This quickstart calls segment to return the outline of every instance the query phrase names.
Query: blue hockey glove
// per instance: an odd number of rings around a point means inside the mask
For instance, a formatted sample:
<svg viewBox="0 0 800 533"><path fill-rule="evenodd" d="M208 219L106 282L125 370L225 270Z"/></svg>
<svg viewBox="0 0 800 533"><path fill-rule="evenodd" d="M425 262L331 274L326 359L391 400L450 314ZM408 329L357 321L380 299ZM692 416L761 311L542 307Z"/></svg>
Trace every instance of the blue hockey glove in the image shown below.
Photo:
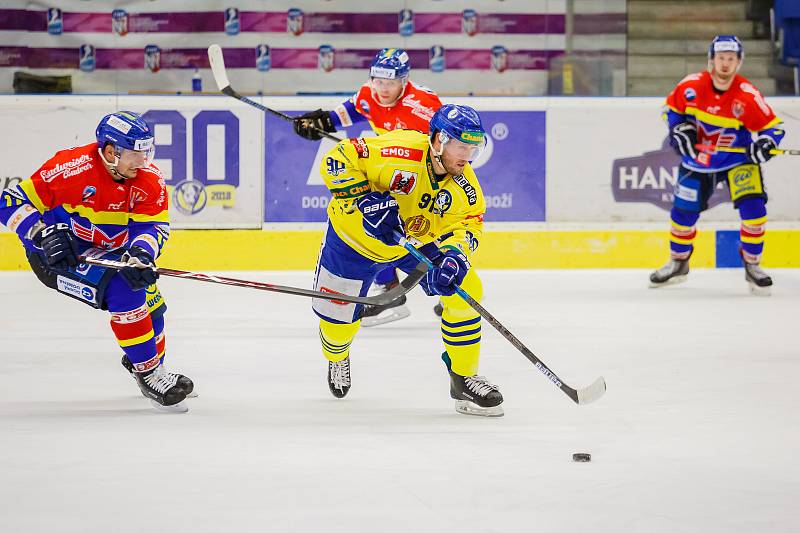
<svg viewBox="0 0 800 533"><path fill-rule="evenodd" d="M121 261L128 264L119 271L132 290L136 291L144 289L155 283L159 276L158 272L156 271L152 256L145 250L137 246L133 246L122 256Z"/></svg>
<svg viewBox="0 0 800 533"><path fill-rule="evenodd" d="M54 269L65 270L69 267L74 267L78 265L78 252L77 245L68 224L64 223L57 223L42 228L33 236L32 240L37 246L41 247L48 266Z"/></svg>
<svg viewBox="0 0 800 533"><path fill-rule="evenodd" d="M363 215L363 224L366 234L390 246L396 245L400 242L395 233L405 236L403 222L399 213L399 208L396 200L392 198L389 192L371 192L358 199L357 206Z"/></svg>
<svg viewBox="0 0 800 533"><path fill-rule="evenodd" d="M698 141L697 136L697 128L693 123L683 122L674 126L670 132L670 141L672 146L678 154L692 159L696 159L698 155L695 145Z"/></svg>
<svg viewBox="0 0 800 533"><path fill-rule="evenodd" d="M463 252L452 249L446 249L440 258L434 262L434 268L427 271L426 283L429 290L435 294L443 296L450 296L456 293L456 286L461 284L471 265Z"/></svg>
<svg viewBox="0 0 800 533"><path fill-rule="evenodd" d="M764 163L775 156L769 152L770 150L777 149L777 143L770 137L761 137L748 146L748 156L751 161L756 164L760 164Z"/></svg>

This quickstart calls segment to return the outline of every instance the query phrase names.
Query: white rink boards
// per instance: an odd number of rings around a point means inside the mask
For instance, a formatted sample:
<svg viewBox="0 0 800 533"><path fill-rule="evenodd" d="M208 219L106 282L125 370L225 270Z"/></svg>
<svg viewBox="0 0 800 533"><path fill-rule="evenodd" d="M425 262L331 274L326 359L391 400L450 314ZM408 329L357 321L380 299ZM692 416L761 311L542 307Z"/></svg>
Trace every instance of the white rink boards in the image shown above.
<svg viewBox="0 0 800 533"><path fill-rule="evenodd" d="M119 353L104 314L42 288L29 272L0 273L0 298L4 303L0 354L0 530L19 532L265 531L390 532L510 531L791 532L799 521L800 467L795 457L800 437L796 397L800 358L796 335L800 270L770 270L776 282L771 298L750 297L740 269L694 270L685 285L657 290L646 289L647 272L640 270L485 271L486 307L569 384L581 387L604 374L609 392L595 404L578 408L485 322L481 372L502 387L506 416L497 420L466 417L453 412L431 300L416 292L411 297L412 316L405 321L361 332L353 346L353 387L346 399L337 401L328 393L314 318L304 298L174 279L160 281L168 305L167 340L169 365L193 378L199 393L185 416L154 413L119 363ZM311 284L310 272L237 273L233 276L305 287ZM591 452L592 463L572 463L573 452Z"/></svg>

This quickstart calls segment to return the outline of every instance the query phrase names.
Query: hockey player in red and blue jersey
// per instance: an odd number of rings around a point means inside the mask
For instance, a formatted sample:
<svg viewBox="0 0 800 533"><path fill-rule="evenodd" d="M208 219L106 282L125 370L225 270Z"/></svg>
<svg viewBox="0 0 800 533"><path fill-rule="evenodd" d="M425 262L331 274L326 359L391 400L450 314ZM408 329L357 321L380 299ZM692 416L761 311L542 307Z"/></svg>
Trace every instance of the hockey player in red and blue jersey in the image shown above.
<svg viewBox="0 0 800 533"><path fill-rule="evenodd" d="M111 328L124 353L123 364L133 375L142 392L157 408L177 412L187 411L183 401L193 391L193 383L188 377L165 371L163 361L165 349L164 324L165 303L155 283L158 276L153 264L169 236L168 200L165 182L157 168L152 164L155 145L152 131L140 115L123 111L104 116L96 130L97 142L57 152L28 179L0 193L0 222L18 234L34 273L44 285L96 308L109 311ZM127 265L119 271L80 262L80 256L119 260Z"/></svg>
<svg viewBox="0 0 800 533"><path fill-rule="evenodd" d="M680 82L667 97L665 113L670 131L671 144L682 157L671 213L670 259L665 266L650 275L652 288L684 281L688 272L699 215L708 208L708 202L718 183L725 182L731 199L741 218L740 251L745 267L745 277L755 294L768 294L773 281L760 267L765 235L767 193L764 184L761 165L773 157L771 150L776 149L784 134L781 123L756 87L738 72L744 57L743 45L734 35L721 35L714 38L708 51L709 71L689 75ZM739 148L739 151L726 151L722 148Z"/></svg>
<svg viewBox="0 0 800 533"><path fill-rule="evenodd" d="M417 85L409 80L411 65L407 52L399 48L386 48L377 52L371 63L369 80L361 86L357 93L331 111L317 110L297 117L294 122L295 133L311 141L321 139L318 129L332 134L340 127L347 127L360 122L369 121L372 128L379 135L396 130L415 130L428 134L430 120L442 104L436 93L425 87ZM401 319L410 315L404 296L383 307L369 306L363 309L362 326L369 327ZM394 267L378 274L375 280L375 288L380 292L386 292L399 283ZM438 303L434 311L441 317L442 306Z"/></svg>

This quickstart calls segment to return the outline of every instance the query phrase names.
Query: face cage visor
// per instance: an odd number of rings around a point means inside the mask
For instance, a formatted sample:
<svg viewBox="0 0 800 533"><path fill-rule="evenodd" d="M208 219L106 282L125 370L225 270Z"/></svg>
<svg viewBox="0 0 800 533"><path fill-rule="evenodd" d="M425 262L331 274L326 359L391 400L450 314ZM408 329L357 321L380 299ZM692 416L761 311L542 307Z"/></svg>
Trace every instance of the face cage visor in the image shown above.
<svg viewBox="0 0 800 533"><path fill-rule="evenodd" d="M478 158L486 146L487 141L485 135L481 132L466 132L462 133L462 137L469 138L469 142L465 142L451 137L447 134L439 131L438 135L442 147L440 153L441 155L446 150L449 155L458 160L465 160L471 162Z"/></svg>

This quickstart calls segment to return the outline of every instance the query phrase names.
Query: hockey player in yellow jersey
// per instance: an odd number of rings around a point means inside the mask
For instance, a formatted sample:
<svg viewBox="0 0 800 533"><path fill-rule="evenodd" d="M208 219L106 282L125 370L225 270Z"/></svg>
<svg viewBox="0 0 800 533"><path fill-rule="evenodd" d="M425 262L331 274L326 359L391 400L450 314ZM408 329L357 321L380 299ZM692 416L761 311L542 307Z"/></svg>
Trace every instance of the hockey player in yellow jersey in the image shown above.
<svg viewBox="0 0 800 533"><path fill-rule="evenodd" d="M441 322L444 361L451 379L450 392L459 413L489 416L502 416L502 396L496 386L477 374L480 349L481 321L479 314L455 294L455 285L461 285L476 301L482 298L482 284L477 274L470 266L469 257L477 250L482 234L485 201L478 181L469 163L477 157L485 142L485 134L478 113L470 107L448 104L438 110L431 121L429 134L408 130L396 130L375 138L345 139L325 155L321 163L320 172L333 197L328 208L329 222L317 265L315 287L321 291L365 296L377 272L390 265L409 273L418 263L399 243L402 236L415 244L434 264L422 285L427 294L440 296L444 307ZM361 306L337 301L314 299L313 308L320 319L320 336L323 353L328 360L328 383L333 395L342 399L351 387L350 349L360 325Z"/></svg>

